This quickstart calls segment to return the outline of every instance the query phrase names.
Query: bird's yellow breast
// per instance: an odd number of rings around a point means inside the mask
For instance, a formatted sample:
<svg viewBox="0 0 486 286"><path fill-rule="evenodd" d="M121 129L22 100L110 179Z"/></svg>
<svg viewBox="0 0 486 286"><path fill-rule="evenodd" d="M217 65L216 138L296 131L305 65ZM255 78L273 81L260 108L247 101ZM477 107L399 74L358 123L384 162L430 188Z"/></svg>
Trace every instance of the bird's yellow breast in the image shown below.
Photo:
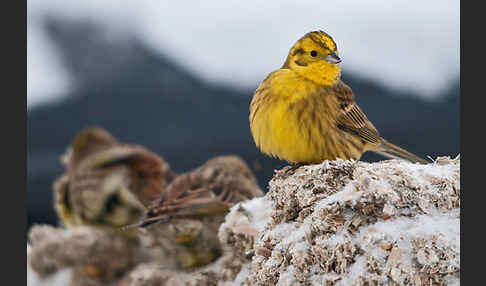
<svg viewBox="0 0 486 286"><path fill-rule="evenodd" d="M256 145L265 153L293 163L319 163L326 159L332 160L338 157L343 158L358 158L362 155L358 152L351 154L342 153L346 148L340 147L350 138L342 138L336 134L341 134L332 118L336 117L337 108L332 108L332 104L338 106L337 98L331 94L326 94L326 90L321 86L303 78L293 71L286 69L281 69L272 73L261 83L252 100L250 108L250 127Z"/></svg>

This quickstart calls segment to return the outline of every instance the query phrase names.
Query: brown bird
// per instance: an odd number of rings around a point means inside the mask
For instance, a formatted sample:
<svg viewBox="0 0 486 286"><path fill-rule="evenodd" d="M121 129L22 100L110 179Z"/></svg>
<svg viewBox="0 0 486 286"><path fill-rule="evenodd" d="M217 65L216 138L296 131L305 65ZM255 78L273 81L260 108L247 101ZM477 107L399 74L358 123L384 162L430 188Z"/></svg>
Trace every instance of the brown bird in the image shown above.
<svg viewBox="0 0 486 286"><path fill-rule="evenodd" d="M245 162L236 156L219 156L208 161L200 167L190 172L180 175L167 187L165 192L154 203L138 225L145 227L152 226L147 230L153 234L167 256L176 257L177 266L181 268L190 268L205 265L213 261L221 255L221 247L217 236L219 227L231 207L239 202L263 195L255 177Z"/></svg>
<svg viewBox="0 0 486 286"><path fill-rule="evenodd" d="M154 198L158 197L168 183L173 179L174 175L169 166L163 159L142 146L122 144L103 128L87 128L78 133L67 153L63 156L62 160L67 170L54 184L55 208L62 224L68 227L83 225L89 225L108 230L114 230L119 231L121 227L137 222L145 212L146 208Z"/></svg>

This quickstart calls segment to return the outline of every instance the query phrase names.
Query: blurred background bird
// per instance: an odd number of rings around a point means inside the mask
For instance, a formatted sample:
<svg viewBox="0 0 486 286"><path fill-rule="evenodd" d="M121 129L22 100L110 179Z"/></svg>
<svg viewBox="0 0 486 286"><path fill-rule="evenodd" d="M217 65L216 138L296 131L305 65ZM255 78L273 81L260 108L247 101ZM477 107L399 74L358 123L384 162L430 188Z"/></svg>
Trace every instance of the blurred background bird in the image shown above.
<svg viewBox="0 0 486 286"><path fill-rule="evenodd" d="M131 233L120 229L124 226L134 223L139 220L152 200L160 195L163 191L165 186L173 179L174 175L169 166L161 157L141 146L120 143L109 133L103 129L94 127L81 130L74 139L70 147L62 159L67 171L57 179L54 185L55 209L62 224L68 227L73 227L82 225L93 226L101 229L123 233Z"/></svg>
<svg viewBox="0 0 486 286"><path fill-rule="evenodd" d="M218 258L223 253L218 238L218 230L230 208L239 202L264 195L259 187L256 178L245 162L236 155L214 157L195 170L177 176L161 195L159 199L154 202L143 219L138 223L153 237L153 244L160 245L160 252L159 257L166 262L176 262L172 265L177 268L188 269L208 264Z"/></svg>
<svg viewBox="0 0 486 286"><path fill-rule="evenodd" d="M294 1L290 0L248 1L137 1L97 0L71 1L51 0L35 1L27 0L27 7L27 204L28 225L41 223L58 224L57 216L53 208L52 183L65 169L58 159L79 130L87 126L102 126L122 142L134 142L162 156L176 173L183 173L196 168L214 156L234 153L245 160L258 179L259 187L264 191L275 170L287 166L286 162L266 156L255 147L248 123L248 107L255 89L268 72L280 68L295 40L307 32L321 29L336 37L339 45L343 81L354 90L357 102L384 138L423 158L457 154L460 150L459 121L460 92L459 85L459 26L459 0L434 0L418 3L404 0L338 1ZM367 151L360 159L364 161L383 160L381 156Z"/></svg>
<svg viewBox="0 0 486 286"><path fill-rule="evenodd" d="M297 41L290 50L286 60L281 68L269 74L262 82L256 90L250 105L250 126L255 143L266 154L297 164L319 163L325 160L334 160L338 158L346 160L352 159L359 160L363 153L369 150L391 157L401 158L413 162L427 163L427 161L381 138L377 130L354 100L354 94L350 87L341 80L340 59L336 43L332 37L323 31L314 31L306 34Z"/></svg>

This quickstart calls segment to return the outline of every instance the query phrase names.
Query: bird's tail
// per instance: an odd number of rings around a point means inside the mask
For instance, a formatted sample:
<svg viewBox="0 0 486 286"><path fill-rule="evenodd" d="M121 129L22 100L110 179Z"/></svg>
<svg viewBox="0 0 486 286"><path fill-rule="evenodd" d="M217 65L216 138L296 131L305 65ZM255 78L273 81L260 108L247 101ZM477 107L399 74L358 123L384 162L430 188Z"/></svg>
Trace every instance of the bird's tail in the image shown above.
<svg viewBox="0 0 486 286"><path fill-rule="evenodd" d="M393 158L403 159L414 163L428 164L429 162L428 161L417 156L383 139L382 140L382 141L376 150L372 150L386 157Z"/></svg>

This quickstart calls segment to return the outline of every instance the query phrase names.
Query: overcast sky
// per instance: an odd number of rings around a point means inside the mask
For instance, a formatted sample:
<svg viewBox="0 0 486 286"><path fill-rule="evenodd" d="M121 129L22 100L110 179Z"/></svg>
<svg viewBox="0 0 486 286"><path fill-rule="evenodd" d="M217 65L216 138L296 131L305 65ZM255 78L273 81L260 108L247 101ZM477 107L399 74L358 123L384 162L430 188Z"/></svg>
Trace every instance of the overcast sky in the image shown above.
<svg viewBox="0 0 486 286"><path fill-rule="evenodd" d="M39 24L46 15L55 15L72 19L88 19L117 30L135 34L156 51L169 56L199 76L211 82L220 82L241 87L254 87L271 71L281 66L289 49L296 40L308 31L321 29L332 35L337 44L342 60L342 69L376 81L390 88L411 90L426 98L433 98L459 77L459 1L443 0L416 1L404 0L366 0L288 1L224 0L218 1L100 0L67 1L63 0L28 0L28 107L55 98L69 90L73 81L62 67L55 47L49 41Z"/></svg>

